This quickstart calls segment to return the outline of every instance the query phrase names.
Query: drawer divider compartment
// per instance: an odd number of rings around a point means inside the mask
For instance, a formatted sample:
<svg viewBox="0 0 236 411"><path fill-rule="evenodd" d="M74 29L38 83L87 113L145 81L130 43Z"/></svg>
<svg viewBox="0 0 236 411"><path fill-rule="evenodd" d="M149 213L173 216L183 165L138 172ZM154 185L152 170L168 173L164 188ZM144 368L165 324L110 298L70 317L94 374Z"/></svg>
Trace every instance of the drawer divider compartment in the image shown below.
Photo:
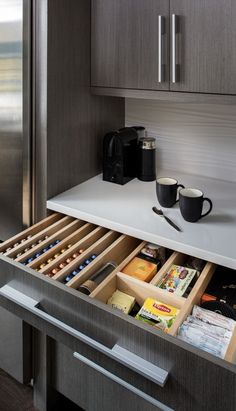
<svg viewBox="0 0 236 411"><path fill-rule="evenodd" d="M186 299L182 297L176 296L158 288L152 284L142 281L127 275L119 271L117 274L109 278L109 279L94 297L97 300L106 304L108 300L111 296L117 289L135 298L136 302L142 307L145 300L149 297L162 302L173 306L180 310L173 324L169 329L169 334L172 335L174 334L173 326L179 317L186 304Z"/></svg>
<svg viewBox="0 0 236 411"><path fill-rule="evenodd" d="M104 227L99 227L92 232L88 239L84 240L87 242L82 243L83 246L88 244L88 248L81 254L70 263L67 265L59 272L53 277L54 280L63 281L66 276L71 272L77 268L82 262L88 258L93 254L98 254L103 253L104 249L105 249L119 237L119 233L112 231L107 231ZM93 265L94 263L99 257L97 257L89 266ZM82 274L78 274L74 278L75 280L78 275L82 276ZM88 268L87 266L83 271L85 272ZM79 246L81 247L81 243Z"/></svg>
<svg viewBox="0 0 236 411"><path fill-rule="evenodd" d="M78 227L80 228L84 226L85 224L83 221L79 220L74 220L72 222L58 230L58 231L49 237L49 238L32 249L26 255L21 257L15 261L22 262L25 258L29 258L37 252L44 247L46 247L52 242L58 239L60 240L60 243L56 246L53 247L43 254L42 257L47 260L52 251L54 255L55 254L55 250L59 245L62 247L64 243L67 243L67 238L76 231ZM34 267L38 266L40 257L38 257L31 263L26 265L30 267L34 266Z"/></svg>
<svg viewBox="0 0 236 411"><path fill-rule="evenodd" d="M156 285L162 278L170 268L173 265L181 265L183 264L185 259L186 259L186 255L178 252L173 252L170 257L169 257L165 263L160 269L151 281L150 283Z"/></svg>
<svg viewBox="0 0 236 411"><path fill-rule="evenodd" d="M63 239L60 243L34 261L28 265L31 268L37 268L41 264L54 255L59 253L61 249L65 248L68 244L72 244L71 245L70 249L66 250L63 255L66 257L77 248L77 242L78 244L87 237L87 235L94 231L96 227L90 223L86 223L71 234ZM38 272L44 273L53 268L63 259L62 255L56 259L45 267Z"/></svg>
<svg viewBox="0 0 236 411"><path fill-rule="evenodd" d="M96 296L100 294L100 291L104 290L104 289L108 283L109 284L111 279L116 276L116 274L122 270L133 258L139 254L139 253L144 247L146 243L146 241L144 241L136 247L118 266L104 281L102 281L90 295L91 298L96 298Z"/></svg>
<svg viewBox="0 0 236 411"><path fill-rule="evenodd" d="M129 236L123 234L118 236L120 237L114 239L114 241L110 242L100 255L89 265L80 273L71 280L67 285L73 288L77 288L84 282L89 279L94 272L99 270L103 266L110 261L115 261L119 265L130 253L137 245L141 241ZM97 250L97 247L93 249Z"/></svg>
<svg viewBox="0 0 236 411"><path fill-rule="evenodd" d="M106 303L108 299L115 290L118 289L125 293L135 296L135 299L141 307L145 299L149 297L161 300L165 300L165 303L175 306L179 308L183 307L186 301L183 297L175 296L164 291L158 288L153 285L127 275L119 271L117 274L110 278L104 285L96 295L92 297L104 303Z"/></svg>
<svg viewBox="0 0 236 411"><path fill-rule="evenodd" d="M0 253L4 252L3 253L8 257L12 250L8 252L5 252L7 248L12 246L16 243L21 241L24 237L24 240L28 235L32 235L32 237L39 233L47 227L48 227L64 217L62 214L58 213L54 213L32 226L26 229L13 237L12 237L1 244L0 249ZM13 249L18 251L19 247L19 246L15 248ZM26 242L25 240L24 245Z"/></svg>
<svg viewBox="0 0 236 411"><path fill-rule="evenodd" d="M197 281L189 295L183 308L180 314L174 323L172 327L172 328L173 335L177 335L178 329L192 311L194 305L199 305L201 297L210 281L215 271L216 267L216 265L212 263L208 262L206 265Z"/></svg>
<svg viewBox="0 0 236 411"><path fill-rule="evenodd" d="M38 233L27 241L20 245L10 252L7 256L14 259L18 262L23 261L42 248L46 246L55 239L57 238L57 233L64 228L69 224L74 221L74 219L66 216L61 219L50 226L46 228L39 233ZM48 235L48 238L40 242L40 244L35 244L39 240ZM34 244L36 245L28 251L24 252L24 249L32 246ZM20 257L16 258L16 256L19 252L23 252L23 253Z"/></svg>
<svg viewBox="0 0 236 411"><path fill-rule="evenodd" d="M90 232L84 237L80 238L82 239L76 243L64 253L53 262L49 265L44 268L40 271L43 274L48 274L51 270L59 265L63 261L81 248L85 248L82 254L74 259L57 273L53 277L54 280L60 281L65 278L68 272L72 271L76 265L78 265L80 261L82 261L88 256L92 254L93 247L95 242L96 245L107 233L107 229L102 227L97 227Z"/></svg>

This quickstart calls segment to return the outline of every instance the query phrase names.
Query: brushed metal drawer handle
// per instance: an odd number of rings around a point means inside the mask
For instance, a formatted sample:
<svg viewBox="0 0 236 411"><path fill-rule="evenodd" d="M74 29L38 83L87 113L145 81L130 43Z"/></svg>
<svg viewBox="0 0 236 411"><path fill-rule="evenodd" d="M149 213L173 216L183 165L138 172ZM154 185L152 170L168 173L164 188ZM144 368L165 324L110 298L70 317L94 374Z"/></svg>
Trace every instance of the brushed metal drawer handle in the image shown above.
<svg viewBox="0 0 236 411"><path fill-rule="evenodd" d="M79 331L71 327L63 322L43 311L39 307L41 303L8 285L5 285L0 288L0 296L4 297L50 323L63 331L102 353L144 377L152 381L162 387L164 387L168 377L169 373L161 368L133 353L117 344L110 348L102 344Z"/></svg>
<svg viewBox="0 0 236 411"><path fill-rule="evenodd" d="M175 411L164 404L160 402L151 396L142 391L134 386L128 383L120 378L99 365L85 357L77 352L74 352L73 355L75 358L79 360L86 365L113 381L117 383L138 396L156 407L157 407L157 410L164 411Z"/></svg>

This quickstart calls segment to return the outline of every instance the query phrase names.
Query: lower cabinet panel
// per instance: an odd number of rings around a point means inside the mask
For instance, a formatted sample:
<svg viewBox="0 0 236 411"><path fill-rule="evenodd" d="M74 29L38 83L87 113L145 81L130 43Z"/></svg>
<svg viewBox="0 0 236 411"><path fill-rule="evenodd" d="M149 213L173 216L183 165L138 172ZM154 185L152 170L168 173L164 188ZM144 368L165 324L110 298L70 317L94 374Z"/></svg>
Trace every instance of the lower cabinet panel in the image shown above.
<svg viewBox="0 0 236 411"><path fill-rule="evenodd" d="M31 370L31 328L19 318L2 308L0 308L0 328L1 332L0 345L0 368L2 369L15 379L21 383L28 383L32 377Z"/></svg>
<svg viewBox="0 0 236 411"><path fill-rule="evenodd" d="M109 376L107 377L89 365L74 357L73 351L64 345L55 343L54 356L53 361L55 365L53 376L53 385L55 389L84 409L89 411L102 410L108 411L112 410L119 411L127 410L134 411L138 410L143 411L161 410L190 411L219 411L223 410L234 411L236 402L235 390L231 387L235 386L235 377L217 367L211 368L202 360L196 361L183 355L181 360L181 354L176 352L178 359L178 370L174 369L163 389L147 380L124 369L98 353L93 353L86 347L80 346L80 355L99 366L121 379L130 386L136 387L141 395L135 394L132 389L126 388L121 384L113 381ZM149 399L145 399L146 394Z"/></svg>
<svg viewBox="0 0 236 411"><path fill-rule="evenodd" d="M112 410L119 411L129 409L129 411L171 411L171 409L153 398L141 398L146 395L142 392L134 393L132 384L127 384L123 381L114 381L112 378L115 374L108 372L107 377L98 370L94 370L94 364L97 369L96 363L92 360L88 360L92 365L87 364L82 360L75 358L72 351L65 346L55 343L55 361L54 388L59 392L71 400L84 409L90 411L95 411L99 410L108 411ZM87 356L82 356L87 363ZM105 370L106 364L103 367L99 366L98 367Z"/></svg>

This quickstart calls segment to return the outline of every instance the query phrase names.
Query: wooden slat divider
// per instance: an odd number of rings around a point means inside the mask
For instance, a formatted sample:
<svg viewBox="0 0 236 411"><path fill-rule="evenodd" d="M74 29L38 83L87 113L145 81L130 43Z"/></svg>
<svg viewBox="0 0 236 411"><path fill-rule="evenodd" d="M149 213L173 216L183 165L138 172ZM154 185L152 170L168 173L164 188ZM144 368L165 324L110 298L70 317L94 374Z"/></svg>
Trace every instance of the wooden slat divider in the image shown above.
<svg viewBox="0 0 236 411"><path fill-rule="evenodd" d="M146 245L146 241L143 241L127 256L109 276L100 284L96 287L96 288L90 295L91 298L96 298L97 295L100 295L100 291L101 291L109 284L111 279L117 276L115 275L122 270L135 256L137 256L142 249Z"/></svg>
<svg viewBox="0 0 236 411"><path fill-rule="evenodd" d="M90 244L89 248L88 248L81 254L53 277L53 279L59 281L63 281L66 276L75 269L85 260L93 254L99 254L114 241L115 241L120 234L116 232L112 231L106 232L106 228L100 227L96 230L93 230L97 232L92 232L90 237L84 241ZM89 264L92 265L93 263ZM83 269L86 270L87 268Z"/></svg>
<svg viewBox="0 0 236 411"><path fill-rule="evenodd" d="M60 239L60 231L64 232L65 228L66 230L68 225L69 224L74 221L72 217L65 217L51 226L50 227L50 228L43 230L41 234L34 236L34 238L30 239L27 245L29 247L33 244L39 239L45 236L45 235L49 235L47 239L42 241L40 244L36 244L35 247L31 248L27 252L23 253L20 257L14 259L18 262L21 262L29 258L40 250L47 246L52 242L57 239ZM21 251L27 246L24 246L20 251ZM9 257L14 258L14 255Z"/></svg>
<svg viewBox="0 0 236 411"><path fill-rule="evenodd" d="M54 213L49 216L32 226L28 228L16 235L7 240L1 244L0 249L0 253L5 251L7 248L12 246L16 243L27 237L28 235L32 235L33 236L38 233L42 231L45 227L49 227L50 225L63 218L64 217L62 214L58 213ZM9 256L9 252L7 253L3 253L7 256ZM19 245L18 247L13 250L19 250Z"/></svg>
<svg viewBox="0 0 236 411"><path fill-rule="evenodd" d="M97 271L109 261L115 261L118 265L130 254L131 250L137 246L140 240L134 238L126 235L121 235L116 239L111 242L107 246L102 253L99 253L98 257L80 273L71 280L67 285L68 287L77 288L84 282L96 271Z"/></svg>
<svg viewBox="0 0 236 411"><path fill-rule="evenodd" d="M28 265L28 266L32 268L36 268L54 255L60 252L61 249L65 248L68 244L72 244L71 248L66 251L66 252L62 255L67 257L74 249L78 249L76 243L78 242L86 236L92 231L93 231L95 227L96 226L90 223L85 223L84 225L80 226L77 230L72 232L69 236L65 237L61 242L46 253L41 256ZM61 253L61 256L56 259L45 267L44 269L38 271L44 273L49 270L49 271L55 267L53 266L57 266L61 259L63 258Z"/></svg>
<svg viewBox="0 0 236 411"><path fill-rule="evenodd" d="M236 327L235 327L229 344L224 358L225 360L230 362L236 364Z"/></svg>
<svg viewBox="0 0 236 411"><path fill-rule="evenodd" d="M149 297L153 298L180 309L182 308L185 302L185 299L166 292L149 283L147 283L127 275L121 272L118 272L115 277L116 279L116 289L117 289L134 297L139 305L142 306L145 300ZM115 290L110 293L112 287L114 287L114 282L111 278L109 283L103 288L104 292L100 292L99 296L97 293L96 299L106 303L108 299Z"/></svg>
<svg viewBox="0 0 236 411"><path fill-rule="evenodd" d="M119 288L122 287L122 291L129 293L132 289L135 294L138 304L142 306L145 300L150 297L175 307L181 309L185 303L186 300L182 297L176 296L161 289L156 287L156 286L149 283L144 282L120 272L117 275L117 284Z"/></svg>
<svg viewBox="0 0 236 411"><path fill-rule="evenodd" d="M207 262L195 285L187 298L176 296L156 287L156 285L173 264L184 265L187 255L177 252L173 252L166 262L157 273L150 283L143 282L137 279L122 273L122 269L138 254L145 245L146 241L140 242L141 240L100 227L59 213L54 213L43 220L2 243L0 247L0 254L8 248L19 242L29 235L33 236L8 252L3 253L12 259L18 254L35 243L46 235L50 236L15 260L21 262L27 259L57 239L61 240L60 243L27 265L33 270L71 243L71 247L38 272L46 274L81 248L88 248L52 278L62 282L67 275L75 269L92 254L98 254L97 258L71 280L66 286L76 289L88 279L105 264L110 261L115 261L118 265L106 279L91 293L90 297L105 303L116 289L122 291L135 297L137 302L141 307L146 298L150 297L174 306L180 310L179 314L169 331L170 335L176 336L179 328L191 312L194 305L199 305L201 298L215 271L217 265ZM225 360L236 364L236 326L225 355Z"/></svg>
<svg viewBox="0 0 236 411"><path fill-rule="evenodd" d="M180 265L182 265L184 262L186 258L186 255L178 252L173 252L171 255L153 278L150 283L156 285L164 276L173 264Z"/></svg>
<svg viewBox="0 0 236 411"><path fill-rule="evenodd" d="M109 299L114 292L118 289L117 280L118 271L113 272L90 294L90 297L100 301L106 304L108 299Z"/></svg>
<svg viewBox="0 0 236 411"><path fill-rule="evenodd" d="M214 264L207 262L199 278L193 288L187 299L183 297L179 297L158 288L152 283L146 283L125 274L117 271L113 273L97 287L91 295L91 297L99 300L105 303L109 297L115 290L117 288L122 291L135 297L137 302L142 305L146 298L151 297L180 309L180 311L175 321L169 331L169 335L176 335L179 327L191 312L194 305L200 303L200 299L212 277L216 268ZM186 256L180 253L174 252L167 261L166 263L158 273L162 275L158 278L158 282L162 277L172 264L182 264Z"/></svg>
<svg viewBox="0 0 236 411"><path fill-rule="evenodd" d="M184 305L175 321L172 326L170 330L170 335L176 335L180 326L190 314L192 310L194 305L199 305L201 298L215 271L216 265L212 263L207 262L201 274L189 295Z"/></svg>
<svg viewBox="0 0 236 411"><path fill-rule="evenodd" d="M87 248L91 248L92 245L106 234L108 230L102 227L98 227L92 230L93 231L90 230L87 235L84 236L69 249L64 253L60 255L60 256L51 263L39 271L43 274L46 274L51 272L53 268L56 268L60 263L64 261L69 257L75 252L78 252L79 249L84 248L85 248L84 252L81 254L64 268L60 270L60 271L52 278L57 280L59 278L60 280L61 275L64 276L64 272L66 268L71 267L73 263L78 261L78 259L83 258L82 256L87 252Z"/></svg>

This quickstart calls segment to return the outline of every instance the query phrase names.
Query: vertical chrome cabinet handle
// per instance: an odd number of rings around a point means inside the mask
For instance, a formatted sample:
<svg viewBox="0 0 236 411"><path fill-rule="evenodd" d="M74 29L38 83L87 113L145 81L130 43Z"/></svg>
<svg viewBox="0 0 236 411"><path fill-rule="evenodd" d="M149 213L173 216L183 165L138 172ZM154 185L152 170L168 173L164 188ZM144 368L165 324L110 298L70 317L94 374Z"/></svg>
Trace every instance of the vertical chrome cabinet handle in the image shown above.
<svg viewBox="0 0 236 411"><path fill-rule="evenodd" d="M174 410L142 391L134 386L125 381L89 359L77 352L74 352L73 356L84 364L88 366L106 377L133 393L146 401L151 404L155 406L157 411L174 411Z"/></svg>
<svg viewBox="0 0 236 411"><path fill-rule="evenodd" d="M178 80L177 70L176 59L176 34L178 31L178 16L174 14L172 14L171 19L171 81L173 84L177 82Z"/></svg>
<svg viewBox="0 0 236 411"><path fill-rule="evenodd" d="M165 20L163 16L159 15L158 18L158 83L162 83L165 79L164 78L164 73L163 54L163 35L165 32Z"/></svg>

